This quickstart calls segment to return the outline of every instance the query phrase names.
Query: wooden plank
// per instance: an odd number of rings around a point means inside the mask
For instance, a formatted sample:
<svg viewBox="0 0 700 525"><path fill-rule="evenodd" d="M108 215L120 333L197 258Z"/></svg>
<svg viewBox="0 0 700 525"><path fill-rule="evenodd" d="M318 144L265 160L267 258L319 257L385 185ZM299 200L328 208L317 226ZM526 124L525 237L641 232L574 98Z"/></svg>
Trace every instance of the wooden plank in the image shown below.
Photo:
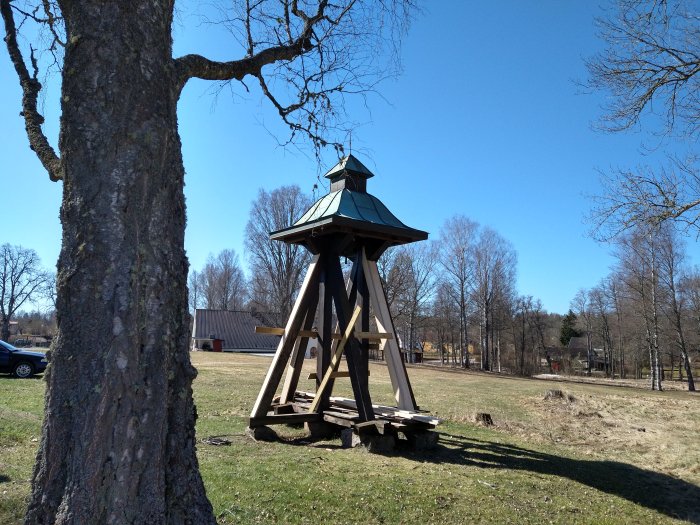
<svg viewBox="0 0 700 525"><path fill-rule="evenodd" d="M355 428L358 434L374 434L385 435L385 427L389 422L379 419L375 420L366 422L359 422L355 424Z"/></svg>
<svg viewBox="0 0 700 525"><path fill-rule="evenodd" d="M283 335L286 329L279 327L275 327L255 326L255 333L263 334L276 335ZM318 332L311 330L307 330L301 329L298 335L299 337L314 338L318 338Z"/></svg>
<svg viewBox="0 0 700 525"><path fill-rule="evenodd" d="M292 401L301 374L306 351L308 344L309 338L302 335L296 342L288 364L287 371L280 398L281 403ZM309 332L313 325L318 304L318 288L315 288L315 296L309 303L300 335L305 332Z"/></svg>
<svg viewBox="0 0 700 525"><path fill-rule="evenodd" d="M359 419L359 415L355 412L351 412L335 410L327 410L322 413L325 415L330 415L337 418L345 419L350 421L354 421Z"/></svg>
<svg viewBox="0 0 700 525"><path fill-rule="evenodd" d="M402 420L411 421L432 425L438 425L442 420L436 417L430 415L426 415L412 410L402 410L395 407L391 407L380 405L372 405L375 412L381 416L401 418ZM331 401L334 405L354 409L357 405L355 400L349 398L337 397L331 397Z"/></svg>
<svg viewBox="0 0 700 525"><path fill-rule="evenodd" d="M319 421L322 419L320 414L306 412L308 413L299 413L267 415L249 418L248 423L250 427L279 424L294 424Z"/></svg>
<svg viewBox="0 0 700 525"><path fill-rule="evenodd" d="M386 340L394 338L393 334L384 332L369 332L361 331L355 333L355 337L359 339L378 340Z"/></svg>
<svg viewBox="0 0 700 525"><path fill-rule="evenodd" d="M371 297L373 301L376 322L379 332L391 333L393 337L384 341L382 350L386 361L395 398L399 407L403 409L415 410L417 406L397 343L396 334L386 297L375 261L369 261L363 252L362 263Z"/></svg>
<svg viewBox="0 0 700 525"><path fill-rule="evenodd" d="M277 350L273 358L251 413L252 418L265 416L275 395L275 393L283 374L291 353L303 320L309 301L316 297L319 275L322 266L319 262L318 254L312 260L286 326L285 333L280 340Z"/></svg>
<svg viewBox="0 0 700 525"><path fill-rule="evenodd" d="M330 255L324 252L323 259L324 268L319 283L319 297L318 326L320 333L318 343L316 369L317 374L316 387L316 391L319 388L324 375L330 366L331 361L333 341L332 342L333 325L332 287L330 282L329 265ZM328 404L328 399L333 388L333 382L332 380L326 392L319 401L321 408L327 408Z"/></svg>
<svg viewBox="0 0 700 525"><path fill-rule="evenodd" d="M350 377L350 372L348 371L337 371L332 373L332 377L335 378L346 378ZM317 373L313 372L308 375L307 379L311 380L312 379L317 379ZM368 377L370 375L370 371L368 369L367 373Z"/></svg>
<svg viewBox="0 0 700 525"><path fill-rule="evenodd" d="M337 368L340 362L340 357L344 348L354 329L354 325L361 312L361 308L357 306L346 328L344 337L340 341L336 348L334 355L332 356L331 363L317 391L310 408L311 413L317 410L324 391L332 377L333 372L337 371Z"/></svg>
<svg viewBox="0 0 700 525"><path fill-rule="evenodd" d="M255 333L259 334L282 335L284 334L284 328L279 327L275 327L255 326Z"/></svg>
<svg viewBox="0 0 700 525"><path fill-rule="evenodd" d="M352 428L354 424L352 420L347 419L335 416L324 411L322 418L326 422L345 427Z"/></svg>
<svg viewBox="0 0 700 525"><path fill-rule="evenodd" d="M348 343L345 353L352 389L357 405L357 409L361 419L367 421L374 419L371 398L369 390L367 373L368 367L368 360L363 358L363 352L357 339L353 337ZM361 257L356 257L353 266L353 270L349 281L351 285L349 294L336 288L333 296L339 327L345 327L351 315L352 304L356 304L358 285L361 279L357 275L362 273ZM342 271L339 259L336 259L330 269L335 275L334 283L342 280Z"/></svg>
<svg viewBox="0 0 700 525"><path fill-rule="evenodd" d="M378 340L393 339L394 335L390 333L376 332L359 331L355 333L355 337L359 339ZM273 327L255 326L255 332L260 334L277 335L283 335L285 330L284 328L278 327ZM302 330L299 331L299 337L315 338L319 338L319 332L312 330ZM342 338L342 333L335 333L331 334L332 339L339 340Z"/></svg>

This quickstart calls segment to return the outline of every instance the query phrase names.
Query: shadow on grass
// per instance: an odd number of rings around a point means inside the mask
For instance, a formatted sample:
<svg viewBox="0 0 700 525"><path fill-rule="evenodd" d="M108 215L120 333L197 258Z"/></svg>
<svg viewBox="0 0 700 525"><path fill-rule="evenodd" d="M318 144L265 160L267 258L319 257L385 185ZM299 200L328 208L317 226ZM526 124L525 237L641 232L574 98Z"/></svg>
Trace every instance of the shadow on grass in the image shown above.
<svg viewBox="0 0 700 525"><path fill-rule="evenodd" d="M4 483L12 481L11 480L8 476L1 474L0 475L0 483Z"/></svg>
<svg viewBox="0 0 700 525"><path fill-rule="evenodd" d="M441 433L438 448L419 454L422 461L470 466L487 469L508 469L532 472L566 478L603 492L623 498L638 505L660 512L670 517L682 519L700 525L700 487L673 477L619 462L577 459L535 451L507 444L500 444Z"/></svg>

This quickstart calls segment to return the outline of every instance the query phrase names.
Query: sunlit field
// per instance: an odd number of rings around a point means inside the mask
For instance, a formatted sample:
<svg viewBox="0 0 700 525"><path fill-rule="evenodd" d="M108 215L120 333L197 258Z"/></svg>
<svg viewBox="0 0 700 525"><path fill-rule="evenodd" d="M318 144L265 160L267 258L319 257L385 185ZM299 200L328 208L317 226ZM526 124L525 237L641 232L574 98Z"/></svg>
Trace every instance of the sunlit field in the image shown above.
<svg viewBox="0 0 700 525"><path fill-rule="evenodd" d="M200 373L193 386L199 415L197 430L199 460L207 490L220 523L677 523L700 523L700 406L698 396L683 391L653 392L639 388L524 379L410 366L408 370L419 405L442 419L438 448L424 452L402 451L384 455L371 454L361 449L342 449L337 438L312 443L299 428L274 427L281 439L272 443L254 442L245 435L246 420L270 361L269 357L193 352L192 358ZM18 380L2 375L0 385L0 523L20 523L40 431L44 385L42 379ZM391 404L388 373L382 364L371 364L370 387L374 403ZM495 425L487 428L473 422L476 412L490 413ZM349 379L336 380L336 394L350 395ZM216 435L231 444L213 446L201 441ZM561 389L563 397L544 399L549 389ZM303 380L300 389L313 389L310 381Z"/></svg>

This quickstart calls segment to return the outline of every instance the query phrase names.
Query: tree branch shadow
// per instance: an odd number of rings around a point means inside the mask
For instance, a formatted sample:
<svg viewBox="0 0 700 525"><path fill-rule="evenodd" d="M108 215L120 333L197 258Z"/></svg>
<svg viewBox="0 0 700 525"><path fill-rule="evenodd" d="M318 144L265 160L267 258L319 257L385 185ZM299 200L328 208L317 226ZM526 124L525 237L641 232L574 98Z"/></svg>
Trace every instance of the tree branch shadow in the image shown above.
<svg viewBox="0 0 700 525"><path fill-rule="evenodd" d="M685 520L700 525L700 487L686 481L664 474L647 470L628 464L614 461L577 459L540 452L508 444L494 443L440 432L440 442L435 449L419 454L422 461L472 466L485 469L510 469L566 478L603 492L623 498L633 503L659 512L673 518Z"/></svg>

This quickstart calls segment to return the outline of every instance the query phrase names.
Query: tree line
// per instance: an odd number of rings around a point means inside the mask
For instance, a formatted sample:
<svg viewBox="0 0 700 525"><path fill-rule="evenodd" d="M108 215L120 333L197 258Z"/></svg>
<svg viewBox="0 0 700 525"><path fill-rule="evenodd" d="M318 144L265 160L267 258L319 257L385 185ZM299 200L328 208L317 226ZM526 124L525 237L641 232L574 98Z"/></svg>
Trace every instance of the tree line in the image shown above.
<svg viewBox="0 0 700 525"><path fill-rule="evenodd" d="M571 304L572 311L577 315L581 332L586 335L589 357L594 347L604 350L605 371L609 377L641 377L647 374L652 389L661 390L663 378L677 376L688 383L688 390L695 391L693 363L700 359L700 267L688 265L686 244L673 224L666 222L654 227L637 226L616 237L614 248L616 263L610 273L592 288L579 290Z"/></svg>
<svg viewBox="0 0 700 525"><path fill-rule="evenodd" d="M418 360L418 355L430 350L442 365L528 375L552 369L553 352L563 356L570 337L583 336L587 347L587 364L579 369L591 373L593 352L602 352L602 372L609 377L636 378L649 377L653 389L660 389L663 377L681 377L694 390L693 363L700 346L700 270L688 265L684 241L672 224L664 223L650 229L636 228L616 237L614 254L618 262L609 275L594 287L580 290L571 301L571 312L566 316L547 312L538 298L519 294L516 286L517 254L511 243L496 231L459 214L446 219L434 240L391 248L377 261L401 345L409 361ZM311 205L312 199L294 184L269 191L261 189L251 205L245 236L248 277L238 254L229 249L210 256L202 269L190 271L190 311L201 308L262 311L282 327L290 312L311 256L302 247L269 240L269 233L289 226Z"/></svg>
<svg viewBox="0 0 700 525"><path fill-rule="evenodd" d="M559 316L547 314L538 298L518 295L515 282L517 255L511 243L490 227L484 226L462 215L456 215L445 221L436 240L396 247L388 250L377 263L402 346L410 361L430 347L438 354L442 364L467 368L477 366L483 369L529 374L537 372L546 349L557 337ZM291 185L268 191L261 189L252 203L244 234L248 272L247 278L239 255L230 249L210 255L203 268L191 270L189 277L189 303L191 312L198 308L259 311L265 313L281 327L286 322L310 259L310 254L302 247L269 240L269 233L290 226L313 202L297 185Z"/></svg>

